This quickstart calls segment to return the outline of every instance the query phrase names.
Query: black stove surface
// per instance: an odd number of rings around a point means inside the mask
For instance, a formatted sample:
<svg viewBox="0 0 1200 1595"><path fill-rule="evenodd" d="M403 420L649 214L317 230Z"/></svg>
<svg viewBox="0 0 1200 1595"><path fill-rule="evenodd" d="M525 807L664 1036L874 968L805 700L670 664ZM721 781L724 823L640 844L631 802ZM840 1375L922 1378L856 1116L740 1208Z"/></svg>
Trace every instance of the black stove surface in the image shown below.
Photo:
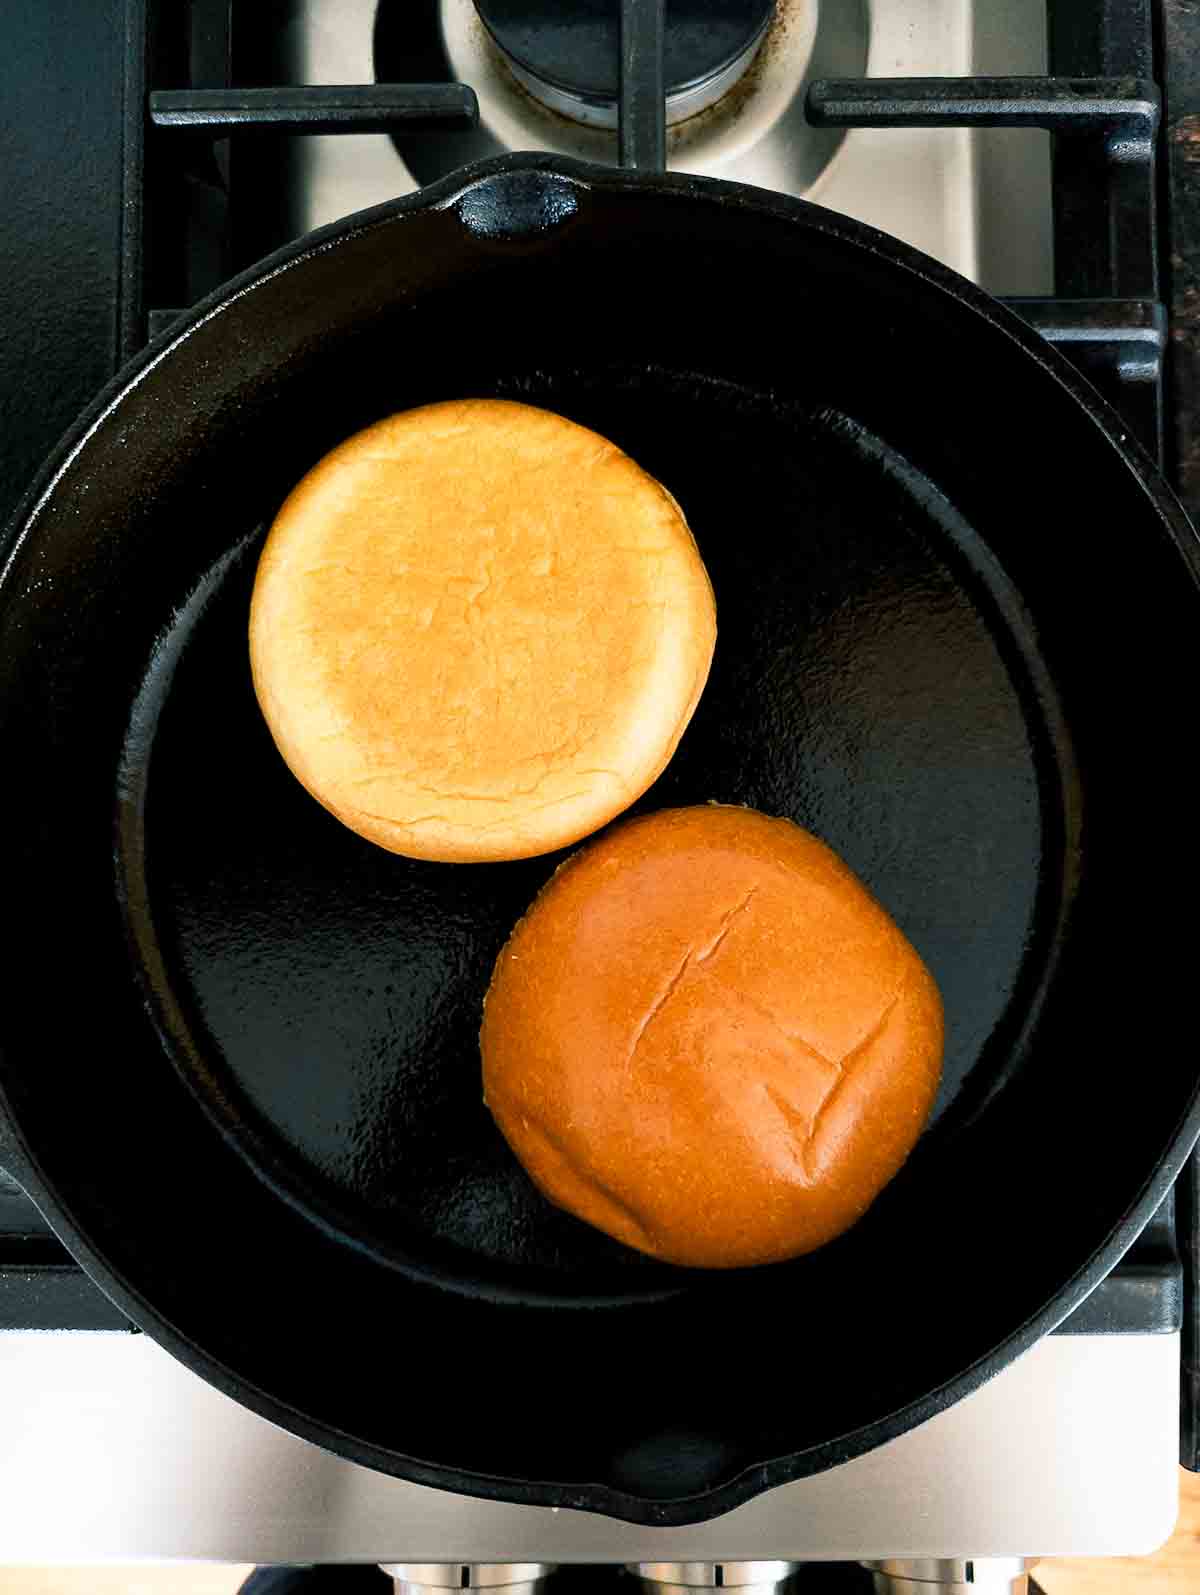
<svg viewBox="0 0 1200 1595"><path fill-rule="evenodd" d="M382 95L376 87L335 107L330 91L255 97L236 90L257 83L255 64L271 57L263 38L286 21L287 5L254 0L43 0L10 10L0 65L0 96L8 132L6 202L0 225L0 516L7 518L63 429L146 338L187 305L257 258L264 244L253 223L260 191L270 209L271 140L243 141L242 131L268 122L293 131L420 125L467 126L470 94ZM1055 133L1054 180L1056 297L1014 306L1067 352L1122 411L1134 433L1163 460L1194 514L1200 507L1200 110L1200 14L1192 0L1049 0L1051 79L828 84L813 97L813 115L850 125L990 121L1050 127ZM1169 1201L1126 1260L1064 1327L1076 1332L1170 1330L1184 1318L1185 1399L1198 1388L1192 1261L1198 1226L1194 1159ZM20 1189L0 1171L0 1327L129 1327L76 1266ZM1173 357L1168 364L1164 291L1172 309ZM1165 139L1155 140L1159 93L1165 97ZM1189 1407L1185 1415L1185 1460L1195 1451ZM1186 1285L1181 1289L1176 1238L1183 1240ZM725 7L744 18L754 6Z"/></svg>

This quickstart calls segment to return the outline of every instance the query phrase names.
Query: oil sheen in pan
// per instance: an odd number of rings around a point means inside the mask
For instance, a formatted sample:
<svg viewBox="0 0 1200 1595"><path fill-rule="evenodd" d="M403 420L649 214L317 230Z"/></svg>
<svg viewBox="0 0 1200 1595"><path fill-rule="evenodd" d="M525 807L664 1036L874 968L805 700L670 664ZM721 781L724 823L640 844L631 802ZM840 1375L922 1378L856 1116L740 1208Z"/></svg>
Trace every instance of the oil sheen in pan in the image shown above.
<svg viewBox="0 0 1200 1595"><path fill-rule="evenodd" d="M636 809L721 799L789 816L822 836L856 869L922 953L943 991L948 1021L945 1079L932 1126L882 1207L1019 1067L1070 895L1075 789L1069 749L1017 595L972 529L908 463L846 417L683 372L523 373L496 385L496 394L545 403L610 436L680 497L715 585L720 633L710 683L674 761ZM356 837L317 805L285 769L258 711L247 667L246 620L261 532L245 535L180 602L147 674L126 742L118 869L137 956L166 1047L201 1102L274 1188L320 1223L402 1268L505 1297L642 1298L672 1290L682 1275L630 1253L543 1202L512 1158L481 1101L477 1036L481 1000L497 949L561 855L497 866L439 865L397 858ZM664 403L690 410L679 426L655 424Z"/></svg>

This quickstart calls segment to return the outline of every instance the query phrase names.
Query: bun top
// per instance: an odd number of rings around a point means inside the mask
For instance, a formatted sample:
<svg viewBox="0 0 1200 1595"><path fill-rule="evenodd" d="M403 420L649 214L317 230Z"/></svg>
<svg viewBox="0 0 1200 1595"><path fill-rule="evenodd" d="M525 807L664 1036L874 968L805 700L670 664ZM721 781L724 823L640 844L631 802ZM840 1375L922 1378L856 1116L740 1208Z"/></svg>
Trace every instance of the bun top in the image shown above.
<svg viewBox="0 0 1200 1595"><path fill-rule="evenodd" d="M833 851L791 822L741 808L712 805L660 812L625 823L572 857L550 881L501 952L486 999L481 1038L486 1102L519 1159L548 1198L635 1248L672 1262L711 1268L763 1263L804 1253L840 1234L863 1213L912 1150L931 1108L940 1076L944 1019L936 984L898 927Z"/></svg>
<svg viewBox="0 0 1200 1595"><path fill-rule="evenodd" d="M392 416L347 440L306 475L279 512L261 557L251 609L250 642L254 684L271 732L291 769L314 796L351 828L392 851L428 859L476 861L527 857L571 843L609 821L645 790L667 764L703 690L716 637L712 588L682 513L670 494L613 444L556 414L511 402L469 400L434 405Z"/></svg>

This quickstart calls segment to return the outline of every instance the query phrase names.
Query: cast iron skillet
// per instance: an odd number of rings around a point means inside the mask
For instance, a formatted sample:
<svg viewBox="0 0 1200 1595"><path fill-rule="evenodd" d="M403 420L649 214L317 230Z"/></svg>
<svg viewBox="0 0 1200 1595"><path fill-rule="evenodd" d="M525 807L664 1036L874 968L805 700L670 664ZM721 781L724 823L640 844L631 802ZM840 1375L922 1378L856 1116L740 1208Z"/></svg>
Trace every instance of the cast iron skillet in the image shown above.
<svg viewBox="0 0 1200 1595"><path fill-rule="evenodd" d="M647 177L511 156L311 236L207 301L131 366L68 436L19 519L0 583L0 798L7 925L0 1078L19 1176L94 1277L136 1322L226 1392L285 1426L362 1462L454 1491L603 1511L642 1523L686 1524L875 1445L962 1396L1064 1317L1118 1258L1167 1189L1197 1131L1192 938L1181 933L1200 890L1188 748L1200 610L1194 537L1179 507L1112 414L1059 357L981 291L891 239L802 202L688 177ZM533 400L606 432L668 486L685 507L716 587L720 635L711 682L674 762L638 808L720 799L794 817L840 851L901 923L941 982L949 1023L945 1081L934 1123L903 1173L852 1234L808 1259L742 1274L696 1275L639 1259L544 1204L511 1158L481 1104L475 1030L492 957L558 858L476 867L406 862L358 840L305 795L278 758L255 706L246 659L247 603L263 529L288 488L331 444L387 411L469 393Z"/></svg>

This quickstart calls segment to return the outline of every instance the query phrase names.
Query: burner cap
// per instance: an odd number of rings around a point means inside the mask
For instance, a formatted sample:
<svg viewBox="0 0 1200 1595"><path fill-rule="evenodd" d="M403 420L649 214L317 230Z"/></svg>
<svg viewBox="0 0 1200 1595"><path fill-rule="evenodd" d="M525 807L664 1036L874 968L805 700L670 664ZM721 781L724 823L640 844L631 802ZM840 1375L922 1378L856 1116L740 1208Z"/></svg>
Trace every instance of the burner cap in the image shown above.
<svg viewBox="0 0 1200 1595"><path fill-rule="evenodd" d="M614 107L618 96L620 0L476 0L476 8L493 39L530 91L572 115L571 104ZM774 0L666 0L665 74L668 99L693 101L703 87L719 82L722 92L737 78L733 68L749 61L774 11ZM694 114L701 104L692 102L682 114ZM538 93L541 87L551 91L550 97Z"/></svg>

